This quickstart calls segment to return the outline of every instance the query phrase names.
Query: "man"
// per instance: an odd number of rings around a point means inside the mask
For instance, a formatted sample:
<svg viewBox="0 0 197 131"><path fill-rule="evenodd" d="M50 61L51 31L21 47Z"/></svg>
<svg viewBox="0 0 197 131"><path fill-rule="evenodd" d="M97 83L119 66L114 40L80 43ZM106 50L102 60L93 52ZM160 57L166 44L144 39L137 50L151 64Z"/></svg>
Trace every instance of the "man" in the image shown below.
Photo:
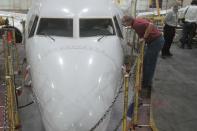
<svg viewBox="0 0 197 131"><path fill-rule="evenodd" d="M135 30L138 35L140 39L140 41L145 41L146 43L146 45L144 57L143 76L143 80L142 87L150 93L152 85L152 81L154 74L157 61L158 55L163 46L164 42L164 39L161 32L155 27L152 23L145 19L139 18L134 19L133 17L128 16L124 16L122 20L124 26L130 26Z"/></svg>
<svg viewBox="0 0 197 131"><path fill-rule="evenodd" d="M178 21L178 16L177 11L178 13L178 6L176 5L174 6L173 7L172 11L169 12L166 16L164 22L165 22L164 31L164 37L165 41L164 45L162 49L162 58L164 58L172 56L172 53L170 52L170 48L173 41L173 39L175 35L176 28Z"/></svg>
<svg viewBox="0 0 197 131"><path fill-rule="evenodd" d="M124 26L131 26L136 32L138 35L140 39L140 43L144 41L146 42L146 45L144 57L143 74L142 90L144 93L142 97L146 97L150 98L151 93L152 81L154 74L155 69L158 56L159 53L162 48L164 43L164 39L161 32L150 22L147 20L140 18L135 19L132 17L128 16L124 16L122 20ZM132 123L130 122L132 117L134 105L132 102L129 106L128 112L127 115L127 130L131 128L132 127Z"/></svg>
<svg viewBox="0 0 197 131"><path fill-rule="evenodd" d="M193 0L191 3L191 5L187 6L182 14L183 15L179 17L182 17L184 19L183 28L182 34L182 38L180 40L181 44L181 48L185 48L185 45L187 45L188 49L192 49L192 40L195 35L197 26L197 1Z"/></svg>

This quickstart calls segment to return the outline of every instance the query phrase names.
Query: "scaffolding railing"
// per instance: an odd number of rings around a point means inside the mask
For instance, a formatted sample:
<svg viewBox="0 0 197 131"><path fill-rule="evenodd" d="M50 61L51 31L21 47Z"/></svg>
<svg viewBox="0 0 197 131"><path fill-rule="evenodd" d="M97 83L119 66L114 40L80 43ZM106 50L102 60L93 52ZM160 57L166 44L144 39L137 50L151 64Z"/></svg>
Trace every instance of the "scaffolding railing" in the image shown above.
<svg viewBox="0 0 197 131"><path fill-rule="evenodd" d="M15 46L15 31L12 29L6 28L5 30L4 28L3 42L4 58L4 62L5 80L6 91L5 96L5 109L6 107L4 125L7 125L4 130L7 131L18 131L20 128L20 124L18 111L17 106L17 99L15 83L15 70L17 70L18 66L16 61L18 61L17 55L18 53Z"/></svg>

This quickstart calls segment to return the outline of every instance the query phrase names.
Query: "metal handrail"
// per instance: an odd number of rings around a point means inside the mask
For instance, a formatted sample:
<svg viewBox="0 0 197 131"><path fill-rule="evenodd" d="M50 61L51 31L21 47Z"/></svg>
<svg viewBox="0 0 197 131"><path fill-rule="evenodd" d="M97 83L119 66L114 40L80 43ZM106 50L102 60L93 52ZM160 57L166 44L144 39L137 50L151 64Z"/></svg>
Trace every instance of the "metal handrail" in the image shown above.
<svg viewBox="0 0 197 131"><path fill-rule="evenodd" d="M16 88L14 82L14 58L16 54L13 50L15 42L15 37L13 37L15 34L13 29L5 29L5 33L3 37L4 52L5 66L5 79L7 91L6 95L7 97L6 106L7 112L6 116L7 115L9 131L14 131L18 130L17 127L18 127L20 122L19 121L19 115L17 109ZM8 41L8 36L11 31L12 35L12 39L11 41Z"/></svg>

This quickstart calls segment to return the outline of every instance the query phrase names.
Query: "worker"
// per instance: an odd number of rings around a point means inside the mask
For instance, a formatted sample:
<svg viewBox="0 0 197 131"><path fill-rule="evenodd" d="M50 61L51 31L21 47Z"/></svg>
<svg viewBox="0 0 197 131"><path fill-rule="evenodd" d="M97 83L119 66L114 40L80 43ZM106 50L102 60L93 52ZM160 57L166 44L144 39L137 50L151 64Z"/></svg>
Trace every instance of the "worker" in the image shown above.
<svg viewBox="0 0 197 131"><path fill-rule="evenodd" d="M134 19L133 17L129 16L124 16L122 20L123 25L128 26L129 26L135 30L135 31L138 35L140 39L140 43L145 42L146 44L145 52L144 57L143 73L142 90L144 92L142 97L142 91L141 93L141 97L151 98L150 97L151 95L152 81L154 74L157 60L158 56L159 53L162 48L164 43L164 39L161 32L149 21L145 19L139 18ZM131 122L133 111L134 105L132 102L129 106L128 112L127 115L127 130L131 128L133 126Z"/></svg>
<svg viewBox="0 0 197 131"><path fill-rule="evenodd" d="M173 41L173 39L175 35L177 25L178 21L178 5L174 5L176 6L173 6L172 11L171 11L168 13L167 14L165 18L164 23L165 23L163 31L164 31L164 37L165 41L164 45L162 49L162 58L171 57L172 55L171 51L170 53L170 48Z"/></svg>
<svg viewBox="0 0 197 131"><path fill-rule="evenodd" d="M192 40L195 35L197 26L197 1L195 0L193 0L191 3L191 5L187 6L184 11L181 15L183 23L183 27L182 36L180 40L181 44L181 48L185 49L185 46L186 44L188 49L192 49Z"/></svg>
<svg viewBox="0 0 197 131"><path fill-rule="evenodd" d="M161 32L150 22L147 20L142 18L138 18L134 19L133 17L129 16L124 16L122 20L124 26L131 26L131 28L133 28L138 35L140 39L140 43L143 42L147 43L146 44L145 49L144 59L143 72L142 91L146 93L144 94L148 97L150 97L151 90L152 86L152 82L156 66L157 60L159 53L162 48L164 43L164 39Z"/></svg>

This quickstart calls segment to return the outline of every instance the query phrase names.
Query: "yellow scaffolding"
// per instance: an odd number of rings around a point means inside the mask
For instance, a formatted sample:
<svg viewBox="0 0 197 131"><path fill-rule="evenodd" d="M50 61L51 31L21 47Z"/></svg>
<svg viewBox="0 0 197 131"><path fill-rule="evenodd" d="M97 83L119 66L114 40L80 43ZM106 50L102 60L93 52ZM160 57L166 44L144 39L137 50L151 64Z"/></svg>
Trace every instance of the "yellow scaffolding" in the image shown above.
<svg viewBox="0 0 197 131"><path fill-rule="evenodd" d="M148 103L139 108L140 101L139 103L140 94L142 86L143 69L144 55L145 42L140 42L142 43L136 42L134 40L135 45L132 45L132 51L134 47L135 48L139 51L132 53L135 60L133 62L134 70L131 72L134 73L135 78L134 79L134 111L132 119L132 121L128 123L127 119L126 119L128 107L128 90L129 86L128 84L130 75L125 70L124 73L124 104L123 117L122 131L128 131L128 129L131 129L133 131L138 131L139 127L142 127L151 129L153 131L158 131L156 126L154 122L151 104L151 100L150 99L150 103ZM147 116L148 122L147 120L146 124L141 124L140 114L144 112L139 111L143 108L149 108ZM146 101L147 101L147 99L143 99ZM128 64L131 65L131 64L132 63ZM128 34L128 31L127 32ZM138 54L135 54L136 53ZM148 115L149 114L151 115Z"/></svg>
<svg viewBox="0 0 197 131"><path fill-rule="evenodd" d="M3 44L4 48L5 72L5 79L7 91L6 97L7 96L6 106L7 112L8 125L9 131L19 131L20 123L19 116L17 108L16 88L14 82L14 59L14 55L16 56L17 53L13 51L14 46L15 42L15 37L12 36L15 36L15 33L13 29L4 29ZM7 40L9 39L8 37L12 37L11 41ZM11 33L11 36L10 35Z"/></svg>
<svg viewBox="0 0 197 131"><path fill-rule="evenodd" d="M133 126L133 127L132 131L138 131L134 128L139 127L148 127L153 131L158 131L158 130L155 124L153 117L151 100L150 99L149 107L149 111L150 115L148 117L149 120L147 124L145 125L139 125L139 103L140 105L139 100L139 93L140 93L142 89L142 85L143 69L144 52L145 44L145 42L143 42L138 44L139 46L139 50L140 52L136 59L137 61L136 69L135 71L135 75L134 92L134 108L133 121L131 125Z"/></svg>
<svg viewBox="0 0 197 131"><path fill-rule="evenodd" d="M133 121L134 120L133 124L136 125L138 124L138 113L139 97L139 93L141 90L141 84L143 71L143 67L144 51L144 47L145 43L143 42L144 43L140 43L140 54L137 58L137 65L135 75L136 73L135 82L134 89L135 93L134 91L135 94L134 105L135 103L134 108L134 117Z"/></svg>
<svg viewBox="0 0 197 131"><path fill-rule="evenodd" d="M127 117L128 103L128 97L129 83L129 73L126 72L126 68L125 67L124 76L124 105L123 118L123 122L122 131L127 131Z"/></svg>
<svg viewBox="0 0 197 131"><path fill-rule="evenodd" d="M160 12L161 12L161 10L159 4L159 0L154 0L156 3L157 15L154 15L154 14L151 16L145 17L148 19L152 21L153 23L163 25L164 20L164 16L162 16ZM153 4L153 0L149 0L149 6Z"/></svg>

